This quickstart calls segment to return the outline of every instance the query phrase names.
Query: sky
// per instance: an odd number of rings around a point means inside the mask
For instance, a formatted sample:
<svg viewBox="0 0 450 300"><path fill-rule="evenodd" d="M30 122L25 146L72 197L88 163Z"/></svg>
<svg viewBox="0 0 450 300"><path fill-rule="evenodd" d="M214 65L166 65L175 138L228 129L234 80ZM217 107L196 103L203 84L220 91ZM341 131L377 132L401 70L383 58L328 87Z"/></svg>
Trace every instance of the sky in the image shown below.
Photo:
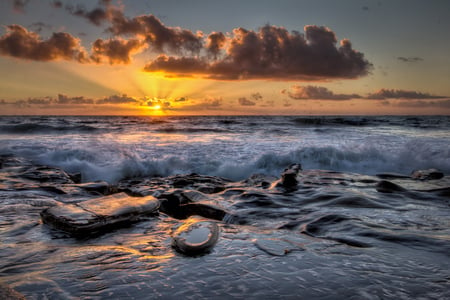
<svg viewBox="0 0 450 300"><path fill-rule="evenodd" d="M238 1L192 0L188 1L170 0L0 0L0 115L273 115L450 115L450 17L450 0L280 0Z"/></svg>

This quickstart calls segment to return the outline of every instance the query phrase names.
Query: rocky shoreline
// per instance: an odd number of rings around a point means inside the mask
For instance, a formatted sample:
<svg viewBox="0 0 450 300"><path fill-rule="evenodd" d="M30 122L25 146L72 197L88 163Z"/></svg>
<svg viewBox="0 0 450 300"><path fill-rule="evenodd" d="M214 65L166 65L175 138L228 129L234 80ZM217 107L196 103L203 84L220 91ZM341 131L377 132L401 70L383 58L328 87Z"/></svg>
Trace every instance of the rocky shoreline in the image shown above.
<svg viewBox="0 0 450 300"><path fill-rule="evenodd" d="M277 177L256 174L242 181L232 181L224 178L194 174L124 179L112 185L104 181L82 182L82 174L70 174L59 168L34 164L28 160L10 155L1 155L0 160L0 191L2 195L3 209L21 210L22 204L8 206L9 198L33 197L32 205L42 220L36 220L29 226L41 226L46 228L44 232L51 240L54 236L72 239L72 244L82 243L124 227L139 226L139 222L151 219L160 220L160 216L171 219L173 226L168 234L172 241L169 245L179 256L208 257L209 253L214 253L216 245L223 237L223 228L251 232L248 228L260 228L263 232L273 230L283 233L274 235L248 234L254 248L271 257L280 257L308 249L308 243L324 243L322 247L342 246L350 249L370 249L375 247L374 239L384 242L397 241L394 235L383 235L376 231L358 231L359 217L346 215L341 209L391 211L403 198L446 202L448 207L450 192L450 177L435 169L414 171L410 175L386 173L374 176L319 170L302 170L300 163L289 166ZM424 244L431 243L431 251L435 247L439 253L445 252L448 245L425 239ZM357 225L355 231L345 235L346 224ZM319 213L322 208L336 208L334 213ZM15 293L10 289L2 286L0 293ZM399 239L398 243L407 243L407 240ZM292 237L286 233L296 233Z"/></svg>

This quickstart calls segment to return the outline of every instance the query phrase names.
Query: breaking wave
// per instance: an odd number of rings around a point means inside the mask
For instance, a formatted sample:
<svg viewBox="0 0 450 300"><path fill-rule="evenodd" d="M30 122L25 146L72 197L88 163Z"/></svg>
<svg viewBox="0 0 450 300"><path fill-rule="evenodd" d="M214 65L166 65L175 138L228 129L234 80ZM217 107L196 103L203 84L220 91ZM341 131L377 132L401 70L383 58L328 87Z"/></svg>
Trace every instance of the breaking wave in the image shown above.
<svg viewBox="0 0 450 300"><path fill-rule="evenodd" d="M414 145L417 151L413 152L409 151L409 144L405 148L396 153L381 151L375 148L369 148L354 150L346 150L333 147L309 147L301 148L282 154L271 152L263 153L252 160L242 161L228 157L218 157L214 159L206 159L191 154L186 156L167 155L160 157L154 157L130 150L118 149L103 152L90 149L42 150L37 154L29 151L20 153L39 163L59 167L71 173L81 173L83 181L104 180L113 183L125 178L148 176L166 176L180 174L199 173L197 174L219 176L235 180L242 180L253 174L259 173L277 176L289 165L295 163L301 163L304 169L322 169L371 175L382 172L391 172L408 174L417 169L438 168L446 173L450 173L450 148L443 152L430 152L425 145Z"/></svg>

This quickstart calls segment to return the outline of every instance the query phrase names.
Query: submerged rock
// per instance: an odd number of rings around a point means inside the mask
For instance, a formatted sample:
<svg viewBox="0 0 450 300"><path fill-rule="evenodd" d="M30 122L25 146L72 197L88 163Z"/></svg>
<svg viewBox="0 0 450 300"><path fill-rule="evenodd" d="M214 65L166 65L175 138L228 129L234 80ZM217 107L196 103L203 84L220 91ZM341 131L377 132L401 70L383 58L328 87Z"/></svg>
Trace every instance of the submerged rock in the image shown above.
<svg viewBox="0 0 450 300"><path fill-rule="evenodd" d="M303 250L303 248L298 245L294 245L294 244L286 240L275 238L265 238L263 239L259 239L254 241L255 246L268 254L275 256L283 256L295 250Z"/></svg>
<svg viewBox="0 0 450 300"><path fill-rule="evenodd" d="M200 221L196 218L190 218L174 232L172 244L177 251L183 254L191 256L206 253L210 251L218 241L220 229L216 223L214 222L204 220Z"/></svg>
<svg viewBox="0 0 450 300"><path fill-rule="evenodd" d="M159 207L159 201L152 196L142 197L131 197L124 193L119 193L108 196L92 199L75 204L67 204L51 207L41 212L41 217L44 223L45 223L74 235L83 235L111 229L120 225L137 221L141 216L155 212Z"/></svg>

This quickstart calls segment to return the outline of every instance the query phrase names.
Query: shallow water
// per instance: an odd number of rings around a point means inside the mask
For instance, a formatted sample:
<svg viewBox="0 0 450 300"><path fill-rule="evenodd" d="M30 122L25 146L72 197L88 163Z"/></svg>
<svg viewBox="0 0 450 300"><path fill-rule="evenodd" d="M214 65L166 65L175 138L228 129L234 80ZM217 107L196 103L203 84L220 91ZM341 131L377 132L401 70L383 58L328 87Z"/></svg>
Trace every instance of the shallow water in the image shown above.
<svg viewBox="0 0 450 300"><path fill-rule="evenodd" d="M32 299L184 299L275 298L300 299L450 299L450 195L448 118L354 118L341 120L334 118L259 117L237 118L185 118L158 120L135 118L17 118L1 118L2 125L18 125L18 129L0 127L1 153L12 153L0 166L0 280ZM39 167L37 163L59 167L70 173L81 172L84 182L100 179L109 181L111 191L123 188L138 193L160 195L173 189L183 191L195 201L218 206L228 213L222 221L217 221L221 230L218 242L211 252L197 257L188 257L178 253L171 247L173 233L184 221L162 213L144 218L139 223L90 237L76 238L42 223L39 213L47 207L67 203L74 203L101 196L100 189L92 191L72 182L60 169ZM283 188L276 184L282 170L293 162L304 163L295 188ZM406 175L419 166L440 168L446 176L440 179L414 180ZM183 177L154 178L154 173L165 176L192 172L208 175L228 174L232 181L199 176L193 184ZM48 127L23 132L24 123L43 124ZM406 173L405 178L396 175L374 176L378 172ZM390 185L380 188L384 180L406 188L396 189ZM266 175L243 180L257 171Z"/></svg>

